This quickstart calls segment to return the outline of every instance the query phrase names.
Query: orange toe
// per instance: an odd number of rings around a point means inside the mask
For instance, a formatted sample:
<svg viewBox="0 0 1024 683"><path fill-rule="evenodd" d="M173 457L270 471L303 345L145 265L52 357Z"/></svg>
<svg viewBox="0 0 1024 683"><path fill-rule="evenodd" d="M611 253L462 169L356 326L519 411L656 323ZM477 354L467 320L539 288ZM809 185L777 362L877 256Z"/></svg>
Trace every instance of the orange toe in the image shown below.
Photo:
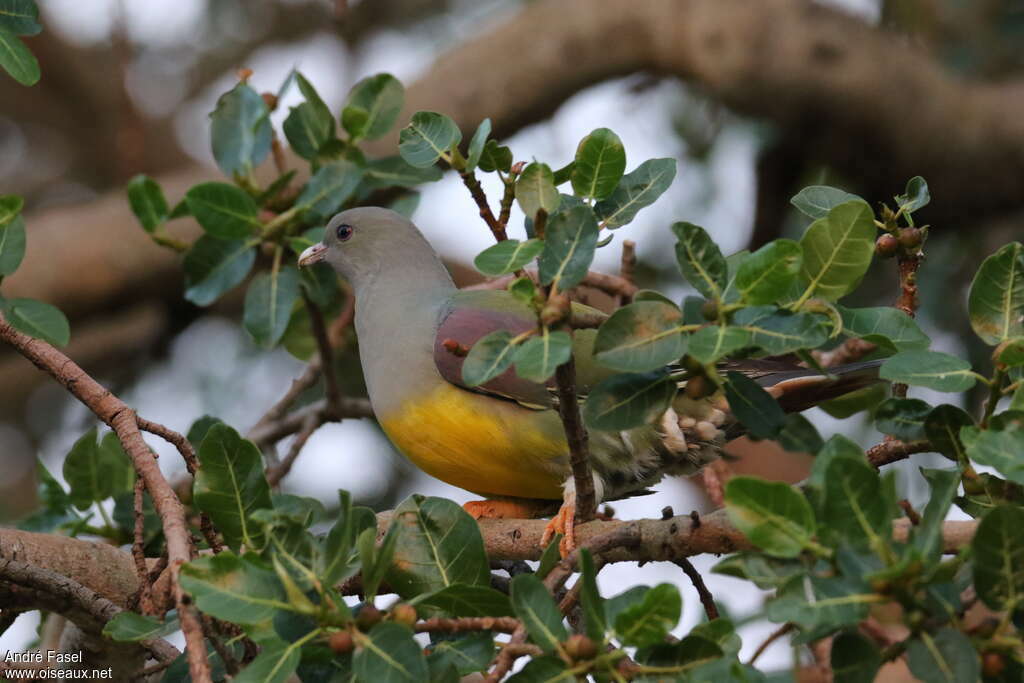
<svg viewBox="0 0 1024 683"><path fill-rule="evenodd" d="M479 501L471 501L463 504L462 508L475 519L527 519L537 517L539 512L538 505L530 502L506 500L481 500Z"/></svg>
<svg viewBox="0 0 1024 683"><path fill-rule="evenodd" d="M556 514L548 523L545 528L540 545L546 547L556 534L562 534L562 538L559 544L560 555L564 558L576 548L575 537L575 505L570 503L564 503Z"/></svg>

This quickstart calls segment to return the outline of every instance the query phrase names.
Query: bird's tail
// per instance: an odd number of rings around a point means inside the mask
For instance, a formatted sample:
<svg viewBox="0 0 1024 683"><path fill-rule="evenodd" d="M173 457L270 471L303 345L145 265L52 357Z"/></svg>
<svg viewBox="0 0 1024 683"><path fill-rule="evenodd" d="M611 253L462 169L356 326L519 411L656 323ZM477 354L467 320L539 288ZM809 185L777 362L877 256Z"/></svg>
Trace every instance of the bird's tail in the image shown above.
<svg viewBox="0 0 1024 683"><path fill-rule="evenodd" d="M755 379L760 385L773 394L786 412L799 412L814 406L824 401L844 395L880 381L879 370L882 360L870 360L830 368L826 376L812 369L806 369L768 373Z"/></svg>

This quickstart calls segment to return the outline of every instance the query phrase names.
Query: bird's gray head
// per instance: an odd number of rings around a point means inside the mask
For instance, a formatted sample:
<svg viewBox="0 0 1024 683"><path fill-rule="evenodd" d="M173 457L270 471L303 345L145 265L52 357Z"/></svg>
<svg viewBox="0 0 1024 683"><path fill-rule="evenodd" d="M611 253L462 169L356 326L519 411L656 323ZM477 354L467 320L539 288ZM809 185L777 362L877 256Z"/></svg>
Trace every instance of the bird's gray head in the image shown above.
<svg viewBox="0 0 1024 683"><path fill-rule="evenodd" d="M397 212L377 207L361 207L344 211L334 216L327 224L322 241L306 249L299 257L298 266L305 266L320 262L327 262L357 288L370 283L379 272L410 271L414 274L418 271L444 269L432 248L412 222Z"/></svg>

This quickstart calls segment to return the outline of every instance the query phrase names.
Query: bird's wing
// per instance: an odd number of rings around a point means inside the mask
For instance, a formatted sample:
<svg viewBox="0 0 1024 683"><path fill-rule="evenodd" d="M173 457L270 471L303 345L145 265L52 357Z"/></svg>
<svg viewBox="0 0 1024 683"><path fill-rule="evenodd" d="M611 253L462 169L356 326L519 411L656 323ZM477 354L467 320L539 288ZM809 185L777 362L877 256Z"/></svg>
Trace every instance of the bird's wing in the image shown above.
<svg viewBox="0 0 1024 683"><path fill-rule="evenodd" d="M515 401L529 408L544 409L552 407L551 380L547 385L520 379L512 368L481 386L470 387L463 381L462 368L466 352L481 338L495 331L504 330L516 335L537 327L537 316L528 306L505 291L493 290L465 290L457 292L441 315L435 338L434 353L435 364L442 378L454 385L469 390ZM601 368L593 361L591 349L595 332L591 330L577 330L573 336L574 356L577 362L577 375L580 392L585 393L591 386L613 372ZM582 307L588 313L599 316L604 315L588 307Z"/></svg>

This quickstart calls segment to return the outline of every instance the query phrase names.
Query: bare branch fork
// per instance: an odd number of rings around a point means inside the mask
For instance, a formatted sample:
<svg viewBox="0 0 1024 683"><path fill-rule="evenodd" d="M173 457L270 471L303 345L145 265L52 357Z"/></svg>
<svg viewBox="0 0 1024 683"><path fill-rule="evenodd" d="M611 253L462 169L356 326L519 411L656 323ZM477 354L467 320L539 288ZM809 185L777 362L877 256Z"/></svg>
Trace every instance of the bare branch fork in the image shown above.
<svg viewBox="0 0 1024 683"><path fill-rule="evenodd" d="M69 358L45 341L35 339L16 330L0 314L0 337L39 368L52 376L101 420L113 429L132 462L136 472L150 493L162 523L166 539L174 598L185 637L191 677L197 682L210 680L210 668L206 658L202 627L188 597L181 588L178 575L181 565L192 558L192 546L183 506L157 465L154 454L143 439L134 411L110 391L103 387Z"/></svg>

